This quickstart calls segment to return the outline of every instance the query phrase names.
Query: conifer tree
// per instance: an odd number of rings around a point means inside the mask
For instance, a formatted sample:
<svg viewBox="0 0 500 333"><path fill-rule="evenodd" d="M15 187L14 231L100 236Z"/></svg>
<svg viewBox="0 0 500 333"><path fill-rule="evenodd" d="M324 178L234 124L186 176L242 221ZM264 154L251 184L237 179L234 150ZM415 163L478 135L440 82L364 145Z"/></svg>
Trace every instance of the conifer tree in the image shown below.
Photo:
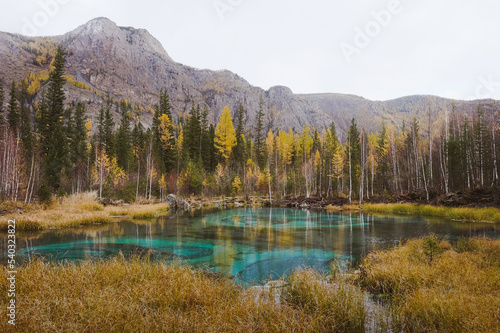
<svg viewBox="0 0 500 333"><path fill-rule="evenodd" d="M72 141L73 145L72 147L72 151L74 158L74 163L78 164L85 161L87 157L87 152L88 148L87 143L87 133L85 115L86 110L84 105L81 103L77 103L76 107L74 119L74 129L73 134L74 136Z"/></svg>
<svg viewBox="0 0 500 333"><path fill-rule="evenodd" d="M55 126L55 130L50 137L49 144L49 148L47 156L45 160L44 167L44 179L51 188L56 191L60 188L61 184L61 178L63 173L63 169L66 164L67 149L66 146L66 138L62 126Z"/></svg>
<svg viewBox="0 0 500 333"><path fill-rule="evenodd" d="M40 185L39 191L46 199L48 194L50 194L50 187L53 191L59 189L64 166L67 165L67 156L66 137L63 127L64 109L65 93L63 87L66 81L64 76L65 66L65 58L63 49L58 46L54 59L53 68L49 75L49 80L47 94L43 93L39 107L38 129L41 137L41 147L43 167L43 173Z"/></svg>
<svg viewBox="0 0 500 333"><path fill-rule="evenodd" d="M306 123L303 129L302 135L300 136L299 143L299 151L303 152L301 158L303 163L306 195L308 198L310 195L310 189L309 185L310 171L308 167L308 161L309 155L313 146L313 140L309 134L310 132L310 126Z"/></svg>
<svg viewBox="0 0 500 333"><path fill-rule="evenodd" d="M49 85L44 107L40 110L45 113L41 117L43 123L41 124L44 129L46 149L46 153L44 163L44 170L42 182L42 186L47 184L54 192L60 188L63 169L67 161L66 157L67 153L66 138L63 128L64 106L65 98L64 85L66 81L64 76L65 68L65 57L63 48L58 46L54 60L53 69L50 73L49 78Z"/></svg>
<svg viewBox="0 0 500 333"><path fill-rule="evenodd" d="M27 105L26 105L28 97L27 90L26 82L22 80L21 84L21 88L19 92L19 97L20 123L20 129L21 141L24 148L25 157L26 161L31 157L32 151L32 143L33 137L32 132L30 115L30 111Z"/></svg>
<svg viewBox="0 0 500 333"><path fill-rule="evenodd" d="M265 141L264 134L265 136L264 125L264 102L261 96L259 105L259 109L256 120L256 125L254 129L255 131L255 155L257 162L258 166L263 170L265 166Z"/></svg>
<svg viewBox="0 0 500 333"><path fill-rule="evenodd" d="M162 89L160 93L160 113L167 115L172 121L172 117L171 104L170 99L166 89Z"/></svg>
<svg viewBox="0 0 500 333"><path fill-rule="evenodd" d="M111 159L115 154L115 142L113 133L114 125L114 121L111 112L111 108L109 104L104 111L103 134L103 142L105 151L108 158Z"/></svg>
<svg viewBox="0 0 500 333"><path fill-rule="evenodd" d="M85 118L85 106L81 103L77 103L74 116L68 119L68 137L67 137L69 149L69 158L72 170L72 181L75 181L76 192L79 193L81 188L81 182L83 178L83 174L88 154L87 139L87 130Z"/></svg>
<svg viewBox="0 0 500 333"><path fill-rule="evenodd" d="M7 120L9 125L13 132L17 135L18 133L20 123L19 108L19 107L16 95L16 87L14 82L12 82L9 97L10 97L8 105L7 114Z"/></svg>
<svg viewBox="0 0 500 333"><path fill-rule="evenodd" d="M97 122L97 129L96 136L97 141L100 146L103 146L105 134L105 111L104 107L100 106L102 107L99 110Z"/></svg>
<svg viewBox="0 0 500 333"><path fill-rule="evenodd" d="M175 163L175 153L173 148L175 145L175 139L173 135L172 136L169 144L165 146L161 141L160 120L165 114L170 120L168 131L172 134L174 132L172 115L172 111L170 99L166 89L162 89L160 92L160 99L159 103L156 107L152 125L155 154L160 165L160 170L163 172L167 172L173 168ZM165 147L169 147L166 150Z"/></svg>
<svg viewBox="0 0 500 333"><path fill-rule="evenodd" d="M236 138L233 125L232 120L229 109L225 107L221 115L220 120L216 127L215 134L215 144L216 148L227 163L232 153L233 148L236 144Z"/></svg>
<svg viewBox="0 0 500 333"><path fill-rule="evenodd" d="M49 78L49 84L47 96L47 100L49 109L49 127L55 130L56 124L61 124L64 113L64 103L65 99L64 84L66 83L65 74L65 54L62 47L58 47L54 58L53 69L50 73Z"/></svg>
<svg viewBox="0 0 500 333"><path fill-rule="evenodd" d="M378 182L380 185L382 190L388 190L388 174L389 170L388 147L388 139L386 126L384 121L382 124L382 129L378 136L376 148L375 148L377 155L377 164L378 178L379 178Z"/></svg>
<svg viewBox="0 0 500 333"><path fill-rule="evenodd" d="M237 115L236 122L237 123L236 130L236 145L234 149L234 158L237 163L239 168L244 162L245 149L244 130L244 109L241 103L237 111Z"/></svg>
<svg viewBox="0 0 500 333"><path fill-rule="evenodd" d="M159 125L160 133L160 138L162 146L163 151L169 151L173 149L172 144L172 140L173 136L172 127L171 121L167 114L163 114L160 119L160 127Z"/></svg>
<svg viewBox="0 0 500 333"><path fill-rule="evenodd" d="M204 104L204 108L201 117L202 142L201 145L201 154L203 165L206 171L212 170L212 163L214 151L214 138L210 131L211 126L213 130L213 125L209 125L208 119L209 111L208 106Z"/></svg>
<svg viewBox="0 0 500 333"><path fill-rule="evenodd" d="M358 193L359 187L360 165L360 133L357 127L356 123L355 118L352 118L350 126L348 130L348 145L347 149L348 157L348 164L347 164L349 179L349 196L350 202L352 199L352 193Z"/></svg>
<svg viewBox="0 0 500 333"><path fill-rule="evenodd" d="M137 161L137 170L136 193L136 199L139 195L139 185L140 181L141 169L145 169L145 165L141 164L141 160L143 156L146 143L146 140L142 124L138 121L134 126L132 133L132 145L135 158Z"/></svg>
<svg viewBox="0 0 500 333"><path fill-rule="evenodd" d="M116 137L116 152L117 162L118 166L125 170L129 169L132 158L131 134L130 127L130 116L129 112L125 109L121 109L121 119L119 128Z"/></svg>
<svg viewBox="0 0 500 333"><path fill-rule="evenodd" d="M209 127L208 134L208 144L207 144L209 148L208 153L209 157L208 162L208 166L207 171L212 172L214 172L217 166L217 153L215 147L215 128L213 124L212 123Z"/></svg>
<svg viewBox="0 0 500 333"><path fill-rule="evenodd" d="M341 149L336 130L335 122L332 122L328 131L327 130L327 135L326 160L331 162L326 164L330 170L327 174L329 178L329 184L327 192L327 197L329 194L331 189L332 194L334 188L338 194L338 181L341 176L342 172L343 162L341 153ZM332 187L332 180L333 182L333 188Z"/></svg>
<svg viewBox="0 0 500 333"><path fill-rule="evenodd" d="M198 163L201 159L200 151L201 137L201 130L200 111L200 107L198 104L195 108L195 105L193 101L188 119L186 125L184 129L184 140L183 149L185 153L187 158Z"/></svg>

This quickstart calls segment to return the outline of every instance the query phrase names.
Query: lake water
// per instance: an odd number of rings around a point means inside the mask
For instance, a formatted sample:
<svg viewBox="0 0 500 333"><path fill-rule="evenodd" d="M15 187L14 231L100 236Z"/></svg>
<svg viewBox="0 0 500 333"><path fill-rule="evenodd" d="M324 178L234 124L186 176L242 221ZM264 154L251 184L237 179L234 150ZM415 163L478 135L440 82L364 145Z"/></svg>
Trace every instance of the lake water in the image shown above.
<svg viewBox="0 0 500 333"><path fill-rule="evenodd" d="M237 281L244 283L260 283L269 278L275 279L287 274L295 267L311 267L326 272L332 261L337 260L344 264L349 261L354 263L371 251L393 247L403 240L433 233L440 237L455 240L461 237L477 236L495 238L500 236L498 228L493 224L461 223L439 219L403 216L388 216L353 213L338 213L280 208L242 208L228 210L200 211L189 214L172 214L149 220L124 221L96 226L35 232L17 232L17 258L26 260L31 257L41 256L61 260L74 260L113 256L121 252L126 256L153 250L155 258L168 261L178 259L195 266L200 266L228 276L234 276ZM2 262L6 263L7 234L0 235L0 247L2 255Z"/></svg>

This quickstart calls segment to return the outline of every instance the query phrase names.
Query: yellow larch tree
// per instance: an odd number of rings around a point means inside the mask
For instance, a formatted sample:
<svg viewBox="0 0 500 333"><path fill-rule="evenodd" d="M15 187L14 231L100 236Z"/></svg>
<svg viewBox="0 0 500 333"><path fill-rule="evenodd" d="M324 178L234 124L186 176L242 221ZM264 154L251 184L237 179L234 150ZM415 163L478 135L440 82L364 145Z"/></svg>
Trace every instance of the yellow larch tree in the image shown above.
<svg viewBox="0 0 500 333"><path fill-rule="evenodd" d="M228 107L225 107L220 118L219 122L216 127L215 134L215 144L216 148L219 152L224 157L227 162L231 155L233 147L236 145L236 138L232 120Z"/></svg>
<svg viewBox="0 0 500 333"><path fill-rule="evenodd" d="M159 128L160 130L160 139L162 144L162 148L165 150L169 149L171 145L171 141L173 134L171 131L172 127L173 129L172 123L170 119L167 114L162 114L159 120L160 120Z"/></svg>

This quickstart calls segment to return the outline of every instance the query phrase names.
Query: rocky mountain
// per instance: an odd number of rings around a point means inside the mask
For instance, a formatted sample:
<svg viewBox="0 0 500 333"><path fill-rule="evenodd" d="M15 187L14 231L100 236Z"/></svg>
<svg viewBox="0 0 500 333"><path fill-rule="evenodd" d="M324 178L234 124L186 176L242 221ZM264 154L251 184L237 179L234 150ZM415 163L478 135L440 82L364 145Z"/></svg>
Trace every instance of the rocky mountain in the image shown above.
<svg viewBox="0 0 500 333"><path fill-rule="evenodd" d="M487 111L498 111L497 101L487 100L469 102L452 100L433 96L410 96L388 101L371 101L358 96L339 94L294 94L288 87L278 86L266 90L251 85L243 78L227 70L217 71L194 68L175 62L159 42L145 30L118 26L107 18L96 18L70 32L60 36L34 38L0 32L0 80L5 85L25 79L32 72L41 80L39 89L34 83L33 89L35 101L44 85L43 76L47 73L50 62L50 53L58 43L68 51L67 62L67 73L72 76L72 84L66 84L68 101L86 101L90 118L95 118L98 108L109 100L117 102L124 101L133 106L138 118L147 126L151 124L152 110L157 102L160 89L166 88L172 100L174 116L181 118L186 116L193 102L210 107L210 122L216 123L225 105L234 113L241 103L246 111L247 126L254 125L261 97L264 102L268 127L283 129L300 128L306 123L316 128L323 128L334 121L342 134L354 116L359 125L370 130L377 130L383 120L400 126L403 120L426 115L430 107L433 121L439 119L446 110L451 110L453 102L458 109L475 110L480 102Z"/></svg>

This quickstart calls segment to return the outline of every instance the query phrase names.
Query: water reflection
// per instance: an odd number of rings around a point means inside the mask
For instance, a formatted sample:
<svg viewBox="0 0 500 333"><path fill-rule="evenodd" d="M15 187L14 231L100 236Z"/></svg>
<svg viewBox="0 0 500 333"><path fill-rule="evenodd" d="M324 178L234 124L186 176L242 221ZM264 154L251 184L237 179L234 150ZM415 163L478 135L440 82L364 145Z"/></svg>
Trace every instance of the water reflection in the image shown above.
<svg viewBox="0 0 500 333"><path fill-rule="evenodd" d="M181 214L160 217L154 220L130 221L90 227L17 234L17 258L29 259L34 256L41 256L64 260L107 257L122 253L126 256L154 250L160 260L172 260L178 258L196 266L203 266L246 283L259 282L270 277L277 278L288 273L295 267L307 266L326 271L333 259L341 261L355 261L373 250L390 247L405 239L432 233L452 240L462 236L483 236L497 238L499 233L494 224L467 224L434 219L403 216L379 216L355 213L330 213L306 210L266 208L211 211L185 215ZM0 241L3 263L6 259L7 243L6 234L2 234Z"/></svg>

